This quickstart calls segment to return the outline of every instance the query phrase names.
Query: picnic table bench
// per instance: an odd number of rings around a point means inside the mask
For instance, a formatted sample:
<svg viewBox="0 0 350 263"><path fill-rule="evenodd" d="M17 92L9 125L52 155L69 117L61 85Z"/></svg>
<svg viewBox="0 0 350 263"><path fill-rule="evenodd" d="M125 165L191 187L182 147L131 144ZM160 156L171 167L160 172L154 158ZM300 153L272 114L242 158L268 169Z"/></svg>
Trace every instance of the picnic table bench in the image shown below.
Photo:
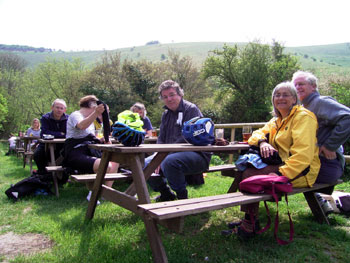
<svg viewBox="0 0 350 263"><path fill-rule="evenodd" d="M181 232L183 229L185 216L192 215L215 210L263 201L273 200L273 196L266 194L252 194L237 192L224 194L212 196L165 202L142 204L138 205L137 209L139 211L152 227L148 226L148 234L150 243L153 248L153 254L158 256L154 258L154 262L168 262L164 248L161 239L160 233L156 224L161 224L177 232ZM335 185L340 183L343 181L339 180L337 182L330 184L315 184L310 188L296 188L290 193L288 195L303 193L306 200L317 222L330 224L329 223L328 219L317 200L314 193L317 192L328 194L332 193Z"/></svg>

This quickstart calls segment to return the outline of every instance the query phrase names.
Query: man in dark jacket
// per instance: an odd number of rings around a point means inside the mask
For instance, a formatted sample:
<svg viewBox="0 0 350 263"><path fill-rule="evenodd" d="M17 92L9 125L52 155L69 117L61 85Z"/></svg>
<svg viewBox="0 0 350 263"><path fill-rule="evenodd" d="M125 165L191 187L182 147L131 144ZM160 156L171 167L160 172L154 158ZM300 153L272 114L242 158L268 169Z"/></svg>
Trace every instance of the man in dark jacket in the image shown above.
<svg viewBox="0 0 350 263"><path fill-rule="evenodd" d="M66 104L64 100L60 99L57 99L52 103L51 112L44 114L41 119L41 136L43 139L43 135L52 135L56 138L66 138L66 129L68 117L69 116L65 114L66 110ZM45 145L41 143L36 149L34 153L34 160L37 165L39 174L43 174L47 172L45 168L50 158L49 153L45 151ZM57 144L55 151L55 156L58 156L64 144Z"/></svg>
<svg viewBox="0 0 350 263"><path fill-rule="evenodd" d="M342 145L350 138L350 109L329 96L320 96L317 85L317 78L310 72L297 71L293 75L293 82L297 90L298 96L304 107L313 112L317 118L319 127L317 133L317 142L319 147L319 151L321 166L319 174L315 183L331 183L340 178L343 172L345 161L343 154L343 149Z"/></svg>
<svg viewBox="0 0 350 263"><path fill-rule="evenodd" d="M200 174L208 169L211 157L211 153L197 152L176 152L168 155L162 162L156 172L161 171L163 176L157 177L151 177L148 181L153 190L161 193L157 201L164 201L173 200L177 197L179 199L187 199L188 195L186 187L186 175ZM196 105L183 99L184 93L179 84L171 80L166 80L159 87L160 98L164 103L164 111L161 119L160 132L157 143L160 144L185 143L182 133L182 127L185 122L195 117L203 117L202 113ZM167 182L176 193L176 197L167 184ZM151 156L146 159L146 163L150 163Z"/></svg>

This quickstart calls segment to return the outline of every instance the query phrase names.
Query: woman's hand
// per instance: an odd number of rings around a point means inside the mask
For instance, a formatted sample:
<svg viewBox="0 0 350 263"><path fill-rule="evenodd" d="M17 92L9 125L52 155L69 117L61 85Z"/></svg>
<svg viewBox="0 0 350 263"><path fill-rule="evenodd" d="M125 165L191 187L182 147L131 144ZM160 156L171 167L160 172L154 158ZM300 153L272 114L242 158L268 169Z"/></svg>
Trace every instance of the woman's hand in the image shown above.
<svg viewBox="0 0 350 263"><path fill-rule="evenodd" d="M105 109L104 110L104 106L105 105L101 104L99 105L95 108L95 112L96 112L98 116L102 114L103 113Z"/></svg>
<svg viewBox="0 0 350 263"><path fill-rule="evenodd" d="M277 152L277 151L273 146L266 142L262 142L260 145L260 153L262 157L267 158L270 156L271 156L275 153L273 152Z"/></svg>

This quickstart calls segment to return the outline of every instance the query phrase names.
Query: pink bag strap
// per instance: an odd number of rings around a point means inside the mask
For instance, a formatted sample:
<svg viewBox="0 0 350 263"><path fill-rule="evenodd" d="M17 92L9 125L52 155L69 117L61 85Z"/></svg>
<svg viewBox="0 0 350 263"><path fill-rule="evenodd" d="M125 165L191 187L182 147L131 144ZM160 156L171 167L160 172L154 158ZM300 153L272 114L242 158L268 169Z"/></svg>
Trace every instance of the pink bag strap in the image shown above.
<svg viewBox="0 0 350 263"><path fill-rule="evenodd" d="M287 194L285 194L285 199L286 201L290 228L289 239L288 241L278 238L279 217L278 197L276 193L275 192L275 188L273 183L272 190L272 195L276 203L277 209L274 225L274 236L278 244L283 245L289 244L293 240L294 232L294 225L289 211ZM257 234L259 234L263 233L267 230L268 230L271 224L271 217L269 209L266 201L264 201L264 203L266 210L268 218L268 221L265 227L257 232ZM250 213L251 217L251 222L253 222L253 227L255 227L254 216L253 218L252 213Z"/></svg>
<svg viewBox="0 0 350 263"><path fill-rule="evenodd" d="M285 198L287 206L288 215L289 219L289 224L290 228L289 235L289 239L288 241L280 239L277 235L278 234L279 220L279 215L278 202L278 198L276 202L276 197L275 199L277 207L277 210L275 218L274 232L274 236L279 245L283 245L290 244L288 243L292 242L294 234L294 225L292 221L291 216L289 211L287 194L285 194Z"/></svg>

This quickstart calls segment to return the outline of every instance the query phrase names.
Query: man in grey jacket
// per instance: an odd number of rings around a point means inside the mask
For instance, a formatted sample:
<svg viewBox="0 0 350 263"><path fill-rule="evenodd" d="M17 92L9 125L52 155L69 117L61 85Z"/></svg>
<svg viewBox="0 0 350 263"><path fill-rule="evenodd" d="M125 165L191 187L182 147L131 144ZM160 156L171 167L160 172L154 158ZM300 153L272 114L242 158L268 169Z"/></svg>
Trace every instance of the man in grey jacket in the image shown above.
<svg viewBox="0 0 350 263"><path fill-rule="evenodd" d="M320 171L316 183L330 183L335 181L340 178L343 172L345 161L343 154L343 149L342 145L350 138L350 109L337 101L333 98L328 96L320 96L317 85L317 78L310 72L298 71L293 74L292 80L297 90L298 96L304 107L305 107L314 113L317 117L319 127L317 133L317 137L319 149L321 165Z"/></svg>

